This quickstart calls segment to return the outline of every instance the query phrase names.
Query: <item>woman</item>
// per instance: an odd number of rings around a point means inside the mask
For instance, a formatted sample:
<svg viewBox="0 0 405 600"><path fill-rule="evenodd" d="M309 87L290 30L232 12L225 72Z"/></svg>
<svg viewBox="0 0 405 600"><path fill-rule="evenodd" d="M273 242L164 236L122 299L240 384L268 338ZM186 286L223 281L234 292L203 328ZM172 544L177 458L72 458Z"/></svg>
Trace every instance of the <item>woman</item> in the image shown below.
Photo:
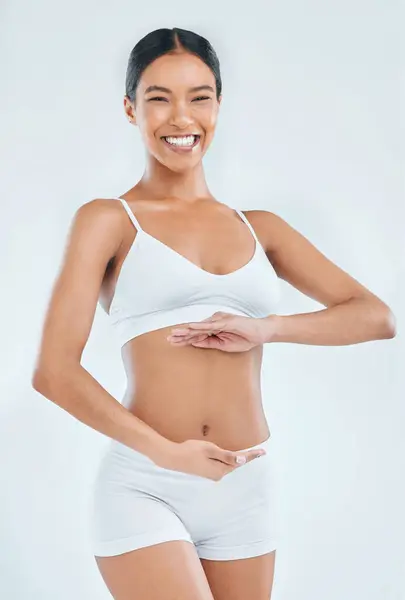
<svg viewBox="0 0 405 600"><path fill-rule="evenodd" d="M139 127L146 150L146 169L140 181L119 198L91 200L76 210L63 262L48 309L33 384L34 388L83 422L111 438L96 478L92 530L95 560L115 600L139 598L174 600L268 600L271 594L277 541L271 474L271 436L262 407L260 381L263 343L282 342L340 346L395 336L395 320L387 305L328 259L279 216L264 210L238 211L215 199L208 190L201 161L213 138L221 100L221 81L218 57L207 40L192 32L176 28L154 30L137 43L129 57L124 108L130 123ZM129 386L121 405L79 364L89 334L98 300L109 315L120 341ZM278 317L279 277L327 307L314 313Z"/></svg>

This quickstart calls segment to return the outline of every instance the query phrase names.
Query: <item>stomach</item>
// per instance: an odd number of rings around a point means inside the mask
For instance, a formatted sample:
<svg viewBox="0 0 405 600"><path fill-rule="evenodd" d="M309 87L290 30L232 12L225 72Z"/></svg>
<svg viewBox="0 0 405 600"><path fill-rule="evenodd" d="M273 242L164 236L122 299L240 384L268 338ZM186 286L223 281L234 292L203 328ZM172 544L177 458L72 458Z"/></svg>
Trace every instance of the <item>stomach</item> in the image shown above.
<svg viewBox="0 0 405 600"><path fill-rule="evenodd" d="M128 386L122 402L127 409L163 436L175 442L181 442L190 439L199 439L213 442L222 448L234 451L254 446L266 440L270 434L263 408L261 392L261 373L263 346L257 346L246 352L226 352L221 350L171 345L166 338L174 326L170 326L143 334L126 343L121 350L128 381Z"/></svg>

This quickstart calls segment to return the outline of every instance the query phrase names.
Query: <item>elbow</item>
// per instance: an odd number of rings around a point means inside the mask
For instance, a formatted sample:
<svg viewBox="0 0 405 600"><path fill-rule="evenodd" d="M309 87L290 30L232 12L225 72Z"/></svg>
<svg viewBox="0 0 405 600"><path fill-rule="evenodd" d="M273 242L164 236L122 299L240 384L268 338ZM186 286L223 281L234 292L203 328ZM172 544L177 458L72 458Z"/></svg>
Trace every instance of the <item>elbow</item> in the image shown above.
<svg viewBox="0 0 405 600"><path fill-rule="evenodd" d="M366 326L368 330L368 339L372 340L393 339L397 334L397 328L395 315L387 304L377 297L368 295L366 297L362 296L359 297L361 303Z"/></svg>
<svg viewBox="0 0 405 600"><path fill-rule="evenodd" d="M397 328L395 315L388 305L376 295L368 292L353 296L354 303L359 302L360 311L359 313L362 317L363 326L367 332L366 334L368 341L374 340L393 339L397 334Z"/></svg>
<svg viewBox="0 0 405 600"><path fill-rule="evenodd" d="M390 313L387 325L386 324L387 330L387 338L394 338L397 334L397 328L395 315L390 311Z"/></svg>
<svg viewBox="0 0 405 600"><path fill-rule="evenodd" d="M379 315L378 320L380 333L381 331L380 339L390 339L394 338L397 334L397 328L396 319L394 314L388 306L384 304L378 311Z"/></svg>
<svg viewBox="0 0 405 600"><path fill-rule="evenodd" d="M52 380L51 370L45 367L41 366L36 368L32 376L31 383L33 389L40 393L45 393L45 389L49 389L50 383Z"/></svg>
<svg viewBox="0 0 405 600"><path fill-rule="evenodd" d="M47 397L51 397L61 384L65 385L67 374L71 372L70 365L68 366L65 361L59 360L58 361L52 360L51 362L39 363L34 370L31 380L31 384L33 389Z"/></svg>

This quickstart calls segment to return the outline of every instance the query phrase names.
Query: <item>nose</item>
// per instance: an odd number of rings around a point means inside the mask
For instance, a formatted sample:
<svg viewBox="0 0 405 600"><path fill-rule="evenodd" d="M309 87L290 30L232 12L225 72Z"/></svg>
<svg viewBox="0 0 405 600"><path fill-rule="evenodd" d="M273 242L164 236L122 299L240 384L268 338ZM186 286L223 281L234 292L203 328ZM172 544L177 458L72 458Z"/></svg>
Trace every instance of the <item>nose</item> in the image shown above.
<svg viewBox="0 0 405 600"><path fill-rule="evenodd" d="M186 103L182 103L173 103L173 107L171 113L169 123L174 126L180 129L189 127L193 122L192 117L190 113L190 109Z"/></svg>

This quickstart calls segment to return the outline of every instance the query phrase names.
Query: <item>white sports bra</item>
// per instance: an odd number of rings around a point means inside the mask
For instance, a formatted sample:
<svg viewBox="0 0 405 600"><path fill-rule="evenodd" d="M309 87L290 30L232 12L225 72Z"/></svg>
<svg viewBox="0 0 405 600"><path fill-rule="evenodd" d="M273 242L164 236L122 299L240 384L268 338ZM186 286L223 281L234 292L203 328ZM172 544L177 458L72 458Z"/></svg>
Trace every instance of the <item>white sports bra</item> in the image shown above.
<svg viewBox="0 0 405 600"><path fill-rule="evenodd" d="M142 334L168 326L200 321L219 311L245 316L260 318L272 314L280 298L280 287L277 275L266 255L249 221L241 211L234 209L249 228L256 242L254 255L245 265L227 274L214 274L203 269L156 238L144 231L124 198L114 198L122 203L137 231L135 238L122 264L109 310L110 321L118 335L121 346L130 340Z"/></svg>

